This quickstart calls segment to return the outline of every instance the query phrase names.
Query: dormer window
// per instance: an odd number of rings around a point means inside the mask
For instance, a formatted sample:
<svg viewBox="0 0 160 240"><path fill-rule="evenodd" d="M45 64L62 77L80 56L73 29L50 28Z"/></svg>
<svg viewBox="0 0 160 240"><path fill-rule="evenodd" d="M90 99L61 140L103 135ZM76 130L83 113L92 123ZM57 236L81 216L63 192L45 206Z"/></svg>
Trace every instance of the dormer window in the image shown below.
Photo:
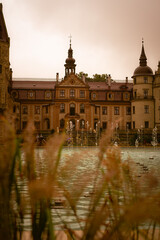
<svg viewBox="0 0 160 240"><path fill-rule="evenodd" d="M29 92L29 97L32 98L33 96L33 92Z"/></svg>
<svg viewBox="0 0 160 240"><path fill-rule="evenodd" d="M108 93L108 98L109 100L113 100L114 96L114 94L112 93Z"/></svg>
<svg viewBox="0 0 160 240"><path fill-rule="evenodd" d="M96 99L96 93L93 93L92 96L93 99Z"/></svg>

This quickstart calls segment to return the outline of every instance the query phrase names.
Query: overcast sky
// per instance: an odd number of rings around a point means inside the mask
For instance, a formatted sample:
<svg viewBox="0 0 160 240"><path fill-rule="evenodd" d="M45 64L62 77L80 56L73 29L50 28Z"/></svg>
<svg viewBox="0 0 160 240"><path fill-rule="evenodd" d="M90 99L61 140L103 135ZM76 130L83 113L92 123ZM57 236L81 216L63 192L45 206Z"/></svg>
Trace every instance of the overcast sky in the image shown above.
<svg viewBox="0 0 160 240"><path fill-rule="evenodd" d="M91 76L96 73L101 74L111 74L112 78L122 80L127 76L130 80L135 69L139 64L139 59L141 48L142 36L144 39L145 50L148 60L148 64L155 72L160 56L160 31L159 27L160 21L160 0L44 0L1 0L3 7L3 11L8 32L11 41L10 48L10 61L13 72L13 77L55 78L57 72L59 72L60 77L64 77L64 65L69 45L69 35L72 34L72 41L73 55L76 60L76 73L83 71Z"/></svg>

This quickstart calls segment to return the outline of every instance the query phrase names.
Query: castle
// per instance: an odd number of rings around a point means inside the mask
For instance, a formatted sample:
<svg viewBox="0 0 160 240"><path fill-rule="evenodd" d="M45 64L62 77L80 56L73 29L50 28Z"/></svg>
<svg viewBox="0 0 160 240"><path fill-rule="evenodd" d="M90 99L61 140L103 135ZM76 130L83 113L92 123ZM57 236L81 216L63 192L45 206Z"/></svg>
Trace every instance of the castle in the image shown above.
<svg viewBox="0 0 160 240"><path fill-rule="evenodd" d="M58 73L55 80L49 79L12 79L12 69L10 68L9 55L10 39L9 39L2 11L2 4L0 4L0 112L2 116L6 112L14 116L14 122L16 130L20 132L24 130L29 120L32 119L38 132L48 134L54 131L63 131L71 121L73 127L76 131L80 130L91 131L98 127L103 130L108 128L111 124L116 122L119 129L121 130L142 128L147 129L160 128L160 61L157 70L154 74L151 68L147 66L147 60L144 48L144 44L142 40L142 48L139 60L139 65L135 70L132 76L133 80L132 84L127 78L122 82L117 82L112 80L110 75L106 75L106 82L87 82L84 75L81 79L76 75L76 66L71 43L68 50L68 56L64 64L65 70L65 76L60 81Z"/></svg>

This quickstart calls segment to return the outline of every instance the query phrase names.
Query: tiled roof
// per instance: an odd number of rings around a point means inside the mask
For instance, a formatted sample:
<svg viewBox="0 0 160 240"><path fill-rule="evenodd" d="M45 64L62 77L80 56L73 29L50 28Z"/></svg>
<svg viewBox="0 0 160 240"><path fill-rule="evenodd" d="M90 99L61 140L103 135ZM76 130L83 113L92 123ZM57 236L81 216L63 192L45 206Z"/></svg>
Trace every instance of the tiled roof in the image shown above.
<svg viewBox="0 0 160 240"><path fill-rule="evenodd" d="M133 84L131 83L127 83L126 85L125 80L122 84L122 82L112 82L110 88L106 82L88 82L89 87L90 85L90 90L131 90L133 88ZM124 87L126 86L127 88Z"/></svg>
<svg viewBox="0 0 160 240"><path fill-rule="evenodd" d="M42 79L40 78L35 80L35 79L18 78L14 78L13 81L12 88L15 89L54 89L56 81L54 80L56 79ZM106 82L88 82L89 88L91 90L101 90L99 91L106 90L114 90L118 91L123 90L132 90L133 86L133 84L129 82L129 83L126 84L125 81L123 82L112 82L110 88Z"/></svg>
<svg viewBox="0 0 160 240"><path fill-rule="evenodd" d="M34 80L30 79L13 79L12 86L13 89L54 89L56 81L54 80L56 79L37 79L36 82L34 78Z"/></svg>

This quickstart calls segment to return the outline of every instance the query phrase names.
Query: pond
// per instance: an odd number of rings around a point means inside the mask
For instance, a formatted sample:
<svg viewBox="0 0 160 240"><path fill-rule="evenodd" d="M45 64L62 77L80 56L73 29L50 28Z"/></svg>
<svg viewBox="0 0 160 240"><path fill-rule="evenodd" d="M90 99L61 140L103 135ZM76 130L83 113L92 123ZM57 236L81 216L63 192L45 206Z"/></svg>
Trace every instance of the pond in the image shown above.
<svg viewBox="0 0 160 240"><path fill-rule="evenodd" d="M96 172L98 160L98 151L99 151L98 147L78 147L73 147L69 148L65 147L62 152L62 156L61 167L66 167L66 171L68 171L69 178L69 182L65 182L62 184L66 184L66 188L73 188L77 180L79 185L83 185L85 180L84 176L90 175L90 182L85 189L78 202L77 203L77 213L79 218L83 220L87 215L90 202L90 197L92 193L92 189L93 185L92 179L94 179ZM132 159L136 167L137 171L137 176L139 179L142 175L147 174L152 170L159 177L160 163L160 148L142 147L134 148L120 148L121 152L122 160L124 161L128 159ZM52 208L52 217L55 228L57 230L61 229L63 222L67 222L67 225L73 229L79 229L79 225L73 212L70 208L63 207L63 203L57 201L57 205ZM24 230L31 230L31 212L29 206L26 213L24 221ZM36 148L36 155L38 155L40 160L43 164L43 148ZM71 158L73 162L73 165L71 168L65 166L66 159L68 159ZM25 183L24 182L23 191L26 196L28 195L28 191ZM75 168L74 163L75 162L79 161ZM81 174L82 178L76 178ZM84 224L82 220L81 226L83 227Z"/></svg>

